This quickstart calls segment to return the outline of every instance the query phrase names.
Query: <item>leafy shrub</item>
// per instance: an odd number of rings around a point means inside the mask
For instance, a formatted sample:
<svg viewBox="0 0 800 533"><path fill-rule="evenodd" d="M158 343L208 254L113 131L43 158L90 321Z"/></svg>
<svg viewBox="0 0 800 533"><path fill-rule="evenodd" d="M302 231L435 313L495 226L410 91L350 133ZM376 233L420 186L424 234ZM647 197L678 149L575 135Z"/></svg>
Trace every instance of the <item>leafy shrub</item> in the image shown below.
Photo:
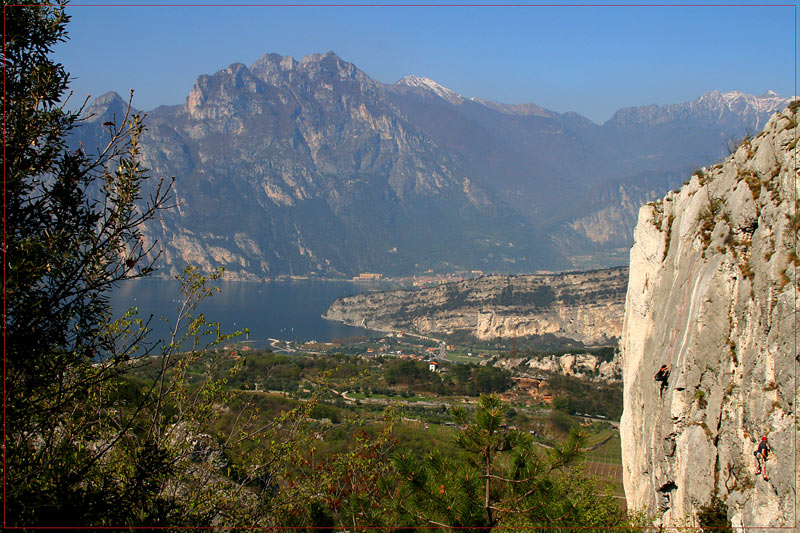
<svg viewBox="0 0 800 533"><path fill-rule="evenodd" d="M726 533L733 533L730 520L727 515L727 507L723 501L715 495L710 502L700 508L697 517L703 532Z"/></svg>
<svg viewBox="0 0 800 533"><path fill-rule="evenodd" d="M509 388L511 384L510 373L507 371L492 367L482 367L475 370L473 377L476 389L481 393L501 392Z"/></svg>
<svg viewBox="0 0 800 533"><path fill-rule="evenodd" d="M707 405L707 402L705 396L705 392L699 389L695 391L694 398L697 402L700 409L704 409Z"/></svg>
<svg viewBox="0 0 800 533"><path fill-rule="evenodd" d="M621 415L623 402L622 393L622 387L620 383L608 385L595 382L589 382L569 376L554 374L548 378L548 385L551 391L557 396L566 396L569 400L568 411L602 415L614 420L619 420Z"/></svg>

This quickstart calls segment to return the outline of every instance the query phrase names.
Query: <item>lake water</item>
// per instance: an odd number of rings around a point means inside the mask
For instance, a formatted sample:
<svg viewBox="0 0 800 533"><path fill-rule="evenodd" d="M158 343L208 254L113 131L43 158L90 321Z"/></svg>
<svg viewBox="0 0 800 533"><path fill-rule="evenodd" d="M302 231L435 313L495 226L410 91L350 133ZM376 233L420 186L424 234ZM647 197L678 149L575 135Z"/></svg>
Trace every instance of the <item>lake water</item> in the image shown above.
<svg viewBox="0 0 800 533"><path fill-rule="evenodd" d="M249 327L251 340L256 341L257 345L265 345L268 338L301 341L329 341L333 339L376 334L367 330L321 319L321 316L336 298L373 290L385 290L391 287L385 283L358 283L343 281L321 281L300 280L265 283L245 282L224 282L219 285L221 292L203 301L197 311L205 314L206 320L220 322L223 334ZM150 325L154 335L165 337L170 327L159 317L167 317L172 323L177 315L180 302L179 291L180 285L177 281L144 279L130 281L115 290L111 298L111 303L117 317L129 307L137 307L141 318L155 315Z"/></svg>

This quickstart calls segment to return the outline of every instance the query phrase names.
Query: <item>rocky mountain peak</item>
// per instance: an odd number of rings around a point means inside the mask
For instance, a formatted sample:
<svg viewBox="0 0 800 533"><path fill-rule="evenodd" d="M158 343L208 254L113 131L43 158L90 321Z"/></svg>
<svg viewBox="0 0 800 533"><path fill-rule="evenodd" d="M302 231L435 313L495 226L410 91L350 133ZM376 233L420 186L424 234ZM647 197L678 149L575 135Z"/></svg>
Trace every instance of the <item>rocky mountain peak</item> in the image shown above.
<svg viewBox="0 0 800 533"><path fill-rule="evenodd" d="M353 64L343 60L333 52L330 51L322 55L318 54L311 54L303 57L299 63L298 68L306 72L312 78L322 75L334 76L343 79L350 79L362 81L370 78Z"/></svg>
<svg viewBox="0 0 800 533"><path fill-rule="evenodd" d="M258 90L258 79L246 65L237 62L232 64L228 67L219 71L213 75L202 75L198 77L186 101L185 108L192 117L197 119L219 116L219 109L230 108L235 98L248 94L256 94ZM208 113L211 108L217 109L217 112ZM222 112L226 117L228 112Z"/></svg>
<svg viewBox="0 0 800 533"><path fill-rule="evenodd" d="M235 76L244 71L248 71L247 66L239 62L235 62L225 69L219 72Z"/></svg>
<svg viewBox="0 0 800 533"><path fill-rule="evenodd" d="M431 93L453 104L461 104L465 99L459 94L429 78L420 76L409 75L402 78L395 83L396 86L404 86L422 89L427 93Z"/></svg>
<svg viewBox="0 0 800 533"><path fill-rule="evenodd" d="M706 104L718 109L723 109L740 112L746 112L750 111L758 113L765 113L770 114L788 105L789 100L772 91L768 91L759 96L750 95L739 91L730 91L726 92L712 91L714 92L704 94L696 100L697 104Z"/></svg>
<svg viewBox="0 0 800 533"><path fill-rule="evenodd" d="M477 98L471 98L471 101L481 104L492 109L508 115L531 116L545 117L548 118L555 117L559 114L532 103L512 104L505 104L492 101L488 101ZM570 114L579 117L577 113Z"/></svg>
<svg viewBox="0 0 800 533"><path fill-rule="evenodd" d="M299 62L291 56L282 56L278 54L271 53L267 53L250 66L250 71L257 77L271 85L282 85L288 83L293 79L292 74L296 72Z"/></svg>
<svg viewBox="0 0 800 533"><path fill-rule="evenodd" d="M95 98L90 107L106 107L114 105L121 105L126 103L116 91L111 91Z"/></svg>
<svg viewBox="0 0 800 533"><path fill-rule="evenodd" d="M299 63L291 56L285 56L279 63L280 67L284 70L294 70Z"/></svg>
<svg viewBox="0 0 800 533"><path fill-rule="evenodd" d="M93 100L86 109L87 115L97 113L101 113L112 108L120 108L128 103L115 91L109 91L108 93L102 94Z"/></svg>
<svg viewBox="0 0 800 533"><path fill-rule="evenodd" d="M127 108L128 102L124 100L119 94L114 91L110 91L98 97L86 108L84 116L87 116L87 121L94 122L100 121L104 122L112 119L112 115L116 114L120 120Z"/></svg>
<svg viewBox="0 0 800 533"><path fill-rule="evenodd" d="M759 130L772 113L787 106L790 99L783 98L771 91L759 96L733 91L724 92L712 91L688 102L661 106L655 105L625 108L618 110L607 123L612 124L622 124L645 123L653 126L677 120L701 122L719 121L747 123L755 123Z"/></svg>
<svg viewBox="0 0 800 533"><path fill-rule="evenodd" d="M319 88L330 90L363 91L374 94L377 84L362 71L353 64L342 60L335 52L330 51L324 54L310 54L297 61L291 56L281 56L277 54L265 54L249 68L256 76L270 85L294 92L301 86L312 92Z"/></svg>

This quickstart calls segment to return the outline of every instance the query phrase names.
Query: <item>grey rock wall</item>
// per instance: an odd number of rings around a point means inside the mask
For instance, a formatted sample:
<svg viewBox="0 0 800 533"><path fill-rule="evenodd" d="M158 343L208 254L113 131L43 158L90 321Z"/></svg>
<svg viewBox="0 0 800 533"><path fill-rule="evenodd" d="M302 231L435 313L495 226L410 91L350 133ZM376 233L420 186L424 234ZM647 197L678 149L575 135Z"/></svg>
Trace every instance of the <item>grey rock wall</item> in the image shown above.
<svg viewBox="0 0 800 533"><path fill-rule="evenodd" d="M697 172L684 187L640 209L630 256L630 272L621 343L621 360L624 384L624 411L621 422L624 482L629 508L647 511L661 526L691 524L700 507L716 495L725 502L733 527L796 527L797 454L796 389L797 228L797 104L771 117L764 130L720 164ZM768 464L769 482L756 475L753 453L762 434L768 437L774 454ZM653 376L661 364L673 364L668 387L662 398Z"/></svg>

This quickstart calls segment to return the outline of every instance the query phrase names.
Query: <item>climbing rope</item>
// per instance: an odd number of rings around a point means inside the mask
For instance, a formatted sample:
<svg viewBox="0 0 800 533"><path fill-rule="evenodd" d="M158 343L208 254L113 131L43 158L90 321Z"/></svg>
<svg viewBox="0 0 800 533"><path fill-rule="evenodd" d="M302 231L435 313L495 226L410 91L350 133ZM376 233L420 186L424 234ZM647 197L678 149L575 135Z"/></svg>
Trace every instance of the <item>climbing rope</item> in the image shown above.
<svg viewBox="0 0 800 533"><path fill-rule="evenodd" d="M671 364L674 357L674 344L679 331L679 325L681 322L683 314L686 309L686 301L691 284L687 281L678 316L673 327L673 334L667 349L670 350L667 364ZM687 280L693 279L691 278L700 257L695 259L688 275Z"/></svg>

